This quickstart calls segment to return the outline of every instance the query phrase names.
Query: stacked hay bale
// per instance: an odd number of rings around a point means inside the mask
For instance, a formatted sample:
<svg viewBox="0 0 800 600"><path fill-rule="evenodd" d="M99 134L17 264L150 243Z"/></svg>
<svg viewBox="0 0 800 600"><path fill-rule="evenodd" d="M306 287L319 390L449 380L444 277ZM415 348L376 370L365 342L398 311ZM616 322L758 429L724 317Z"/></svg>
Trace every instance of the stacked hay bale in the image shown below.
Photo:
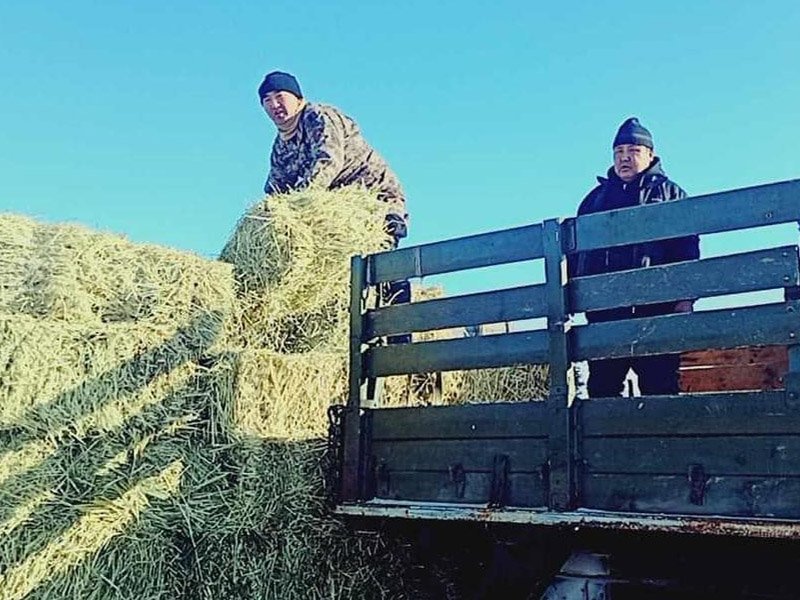
<svg viewBox="0 0 800 600"><path fill-rule="evenodd" d="M380 203L364 191L294 193L255 207L241 220L218 262L69 225L45 225L10 214L0 219L0 600L31 598L323 598L424 597L424 590L409 590L408 563L389 538L356 536L325 512L322 465L327 407L345 397L349 255L387 248ZM442 403L497 398L485 374L451 374ZM388 404L431 402L426 378L398 378L388 384ZM530 379L508 385L529 388L519 395L530 399Z"/></svg>
<svg viewBox="0 0 800 600"><path fill-rule="evenodd" d="M203 437L209 398L198 394L199 359L213 348L234 303L231 266L155 246L135 245L117 236L99 233L75 225L44 225L16 215L0 216L0 475L0 598L178 598L185 587L172 531L176 513L168 504L181 492L183 474L193 460L187 449Z"/></svg>

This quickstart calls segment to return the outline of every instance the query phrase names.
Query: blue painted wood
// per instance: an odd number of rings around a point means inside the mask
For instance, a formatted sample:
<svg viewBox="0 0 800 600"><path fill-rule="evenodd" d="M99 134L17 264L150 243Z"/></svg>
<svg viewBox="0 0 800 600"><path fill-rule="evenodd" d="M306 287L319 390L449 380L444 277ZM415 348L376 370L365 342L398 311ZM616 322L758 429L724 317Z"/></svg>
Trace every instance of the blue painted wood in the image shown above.
<svg viewBox="0 0 800 600"><path fill-rule="evenodd" d="M796 221L800 221L800 179L740 189L657 204L623 209L578 217L573 223L575 233L574 250L578 251L693 235L727 231Z"/></svg>
<svg viewBox="0 0 800 600"><path fill-rule="evenodd" d="M375 254L369 257L369 282L373 284L384 281L392 281L469 269L542 258L542 224L535 224L512 229L459 238Z"/></svg>
<svg viewBox="0 0 800 600"><path fill-rule="evenodd" d="M384 307L366 312L365 339L401 333L425 331L445 328L522 320L545 316L547 309L544 285L534 285L503 290L459 296Z"/></svg>
<svg viewBox="0 0 800 600"><path fill-rule="evenodd" d="M378 377L401 374L509 366L519 364L534 364L546 362L548 357L548 337L546 331L533 331L516 333L398 345L381 346L370 349L364 354L364 368L368 377Z"/></svg>
<svg viewBox="0 0 800 600"><path fill-rule="evenodd" d="M793 333L800 330L800 302L793 301L760 306L681 314L598 323L577 327L572 330L572 359L576 361L603 358L612 358L681 352L691 350L767 345L780 345L797 343Z"/></svg>
<svg viewBox="0 0 800 600"><path fill-rule="evenodd" d="M796 245L733 255L572 279L569 284L572 311L577 312L635 305L732 294L800 285L800 262Z"/></svg>

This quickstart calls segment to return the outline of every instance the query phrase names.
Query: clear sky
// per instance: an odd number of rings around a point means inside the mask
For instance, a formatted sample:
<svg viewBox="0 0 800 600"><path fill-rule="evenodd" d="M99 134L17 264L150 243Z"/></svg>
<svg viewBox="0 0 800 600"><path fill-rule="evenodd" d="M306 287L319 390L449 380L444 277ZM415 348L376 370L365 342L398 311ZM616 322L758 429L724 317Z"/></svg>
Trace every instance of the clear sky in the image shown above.
<svg viewBox="0 0 800 600"><path fill-rule="evenodd" d="M274 129L258 103L256 89L266 71L281 69L296 73L308 99L335 104L357 119L370 142L389 160L406 188L412 221L410 244L568 216L611 161L610 142L620 121L635 114L652 132L667 173L692 195L800 177L800 1L557 2L445 0L386 2L297 0L252 2L226 1L53 2L6 0L0 6L0 211L24 213L49 221L73 221L214 257L242 211L261 196Z"/></svg>

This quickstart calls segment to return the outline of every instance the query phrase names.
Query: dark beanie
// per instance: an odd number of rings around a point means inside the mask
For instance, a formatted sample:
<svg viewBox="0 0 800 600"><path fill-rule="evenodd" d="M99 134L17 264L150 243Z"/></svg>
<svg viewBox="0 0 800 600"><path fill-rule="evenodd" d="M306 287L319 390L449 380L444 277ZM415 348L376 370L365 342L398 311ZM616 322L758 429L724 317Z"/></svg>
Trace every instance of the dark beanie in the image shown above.
<svg viewBox="0 0 800 600"><path fill-rule="evenodd" d="M274 71L266 75L258 90L259 100L263 100L269 92L278 91L286 91L291 93L300 98L304 97L298 82L294 76L288 73L278 71Z"/></svg>
<svg viewBox="0 0 800 600"><path fill-rule="evenodd" d="M646 146L651 149L654 149L653 140L651 134L646 128L642 126L637 118L631 117L624 122L620 127L613 141L612 148L622 144L630 144Z"/></svg>

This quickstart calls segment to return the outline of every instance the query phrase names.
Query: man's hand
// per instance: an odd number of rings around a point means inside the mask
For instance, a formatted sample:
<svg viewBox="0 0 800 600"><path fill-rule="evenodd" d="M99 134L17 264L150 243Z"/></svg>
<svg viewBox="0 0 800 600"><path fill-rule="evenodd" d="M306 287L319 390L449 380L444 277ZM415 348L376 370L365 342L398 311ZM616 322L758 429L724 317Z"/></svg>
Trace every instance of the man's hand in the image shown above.
<svg viewBox="0 0 800 600"><path fill-rule="evenodd" d="M386 216L385 231L396 239L405 238L407 235L407 226L405 220L400 216L396 214L389 214Z"/></svg>

